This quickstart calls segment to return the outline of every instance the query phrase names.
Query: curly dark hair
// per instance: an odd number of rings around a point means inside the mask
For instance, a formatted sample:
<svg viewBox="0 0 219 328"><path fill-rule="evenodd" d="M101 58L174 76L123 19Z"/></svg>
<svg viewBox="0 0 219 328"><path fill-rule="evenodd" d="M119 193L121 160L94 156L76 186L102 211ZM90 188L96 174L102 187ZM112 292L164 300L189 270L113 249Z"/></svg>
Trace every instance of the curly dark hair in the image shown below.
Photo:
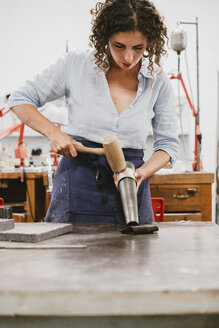
<svg viewBox="0 0 219 328"><path fill-rule="evenodd" d="M147 40L146 54L143 55L149 59L149 65L148 67L153 77L154 63L159 66L157 68L161 68L160 60L162 55L166 55L167 51L165 49L165 41L168 40L167 33L167 29L164 23L164 19L158 12L153 3L147 0L107 0L104 2L97 2L95 8L90 11L93 16L92 23L92 33L89 37L90 41L89 45L95 48L94 54L96 65L102 70L106 69L109 65L110 53L109 54L108 43L109 39L114 33L132 31L139 31L146 36Z"/></svg>

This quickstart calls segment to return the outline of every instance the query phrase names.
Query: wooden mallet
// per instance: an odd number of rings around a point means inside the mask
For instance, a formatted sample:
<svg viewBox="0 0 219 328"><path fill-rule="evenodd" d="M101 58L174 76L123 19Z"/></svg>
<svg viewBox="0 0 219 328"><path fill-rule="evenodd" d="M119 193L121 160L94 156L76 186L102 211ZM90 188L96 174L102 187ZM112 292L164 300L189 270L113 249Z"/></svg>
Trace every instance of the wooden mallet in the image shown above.
<svg viewBox="0 0 219 328"><path fill-rule="evenodd" d="M86 147L82 145L76 145L74 146L77 152L88 153L99 155L105 155L111 168L113 172L119 172L125 169L126 165L124 155L122 149L116 136L114 136L110 135L103 138L102 145L103 143L103 148L96 148Z"/></svg>

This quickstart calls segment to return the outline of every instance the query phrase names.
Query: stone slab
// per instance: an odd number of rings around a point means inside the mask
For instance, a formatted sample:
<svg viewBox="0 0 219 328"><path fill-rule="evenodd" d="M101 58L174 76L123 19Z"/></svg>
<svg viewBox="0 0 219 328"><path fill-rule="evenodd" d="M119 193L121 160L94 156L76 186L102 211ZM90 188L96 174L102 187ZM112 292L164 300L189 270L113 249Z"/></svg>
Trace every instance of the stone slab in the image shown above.
<svg viewBox="0 0 219 328"><path fill-rule="evenodd" d="M60 235L71 232L72 230L72 224L60 223L48 223L42 222L44 223L15 223L15 225L14 229L8 230L6 230L2 232L0 232L0 241L11 241L22 242L33 243L40 242L44 240L59 236Z"/></svg>
<svg viewBox="0 0 219 328"><path fill-rule="evenodd" d="M43 319L47 316L55 316L63 319L67 317L116 317L120 316L134 318L141 316L147 317L154 316L158 318L162 316L202 316L215 315L219 316L219 226L211 222L187 222L167 223L158 223L159 232L146 235L127 235L119 233L120 226L108 225L74 224L72 233L44 241L41 245L67 245L86 244L88 248L82 249L0 249L0 327L2 317L35 317ZM212 328L219 326L209 318L204 326ZM184 323L183 327L199 327ZM162 328L171 327L170 325L161 325ZM102 327L108 327L103 323L98 325ZM153 323L145 326L156 327ZM116 323L111 327L121 326ZM71 326L80 327L76 323ZM6 245L10 242L0 242ZM139 327L136 323L131 326ZM178 323L173 327L179 327ZM43 327L40 322L39 327Z"/></svg>
<svg viewBox="0 0 219 328"><path fill-rule="evenodd" d="M0 231L8 230L13 229L14 229L14 220L12 219L0 219Z"/></svg>
<svg viewBox="0 0 219 328"><path fill-rule="evenodd" d="M81 328L95 328L100 327L109 328L113 328L117 327L122 328L131 328L135 327L140 328L146 328L148 327L157 328L214 328L219 327L219 319L218 315L194 315L184 316L186 315L168 316L169 315L161 316L121 316L106 316L102 317L98 316L72 317L40 317L36 316L22 317L18 316L12 317L0 317L0 327L6 328L10 328L14 327L19 328L46 328L50 327L55 328L70 328L74 327Z"/></svg>

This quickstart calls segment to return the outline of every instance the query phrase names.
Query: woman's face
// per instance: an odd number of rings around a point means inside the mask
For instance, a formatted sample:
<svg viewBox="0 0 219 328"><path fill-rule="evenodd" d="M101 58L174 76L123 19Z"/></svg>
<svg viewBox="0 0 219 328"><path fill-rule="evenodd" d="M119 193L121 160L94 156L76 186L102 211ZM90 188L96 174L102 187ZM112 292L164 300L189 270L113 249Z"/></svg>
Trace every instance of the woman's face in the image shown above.
<svg viewBox="0 0 219 328"><path fill-rule="evenodd" d="M116 33L111 36L109 40L109 49L114 62L117 66L124 70L128 70L132 68L137 64L138 64L141 59L144 52L147 46L147 42L146 37L139 31L137 30L133 32L122 32Z"/></svg>

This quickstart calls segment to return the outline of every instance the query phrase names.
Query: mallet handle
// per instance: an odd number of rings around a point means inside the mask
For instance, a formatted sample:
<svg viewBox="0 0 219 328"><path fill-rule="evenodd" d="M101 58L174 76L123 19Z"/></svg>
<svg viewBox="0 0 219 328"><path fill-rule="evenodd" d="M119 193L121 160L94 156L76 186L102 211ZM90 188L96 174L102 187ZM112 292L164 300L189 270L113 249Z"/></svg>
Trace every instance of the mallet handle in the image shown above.
<svg viewBox="0 0 219 328"><path fill-rule="evenodd" d="M82 145L74 145L74 146L76 150L76 151L84 153L89 153L99 155L105 155L104 149L102 148L96 148L86 147Z"/></svg>

